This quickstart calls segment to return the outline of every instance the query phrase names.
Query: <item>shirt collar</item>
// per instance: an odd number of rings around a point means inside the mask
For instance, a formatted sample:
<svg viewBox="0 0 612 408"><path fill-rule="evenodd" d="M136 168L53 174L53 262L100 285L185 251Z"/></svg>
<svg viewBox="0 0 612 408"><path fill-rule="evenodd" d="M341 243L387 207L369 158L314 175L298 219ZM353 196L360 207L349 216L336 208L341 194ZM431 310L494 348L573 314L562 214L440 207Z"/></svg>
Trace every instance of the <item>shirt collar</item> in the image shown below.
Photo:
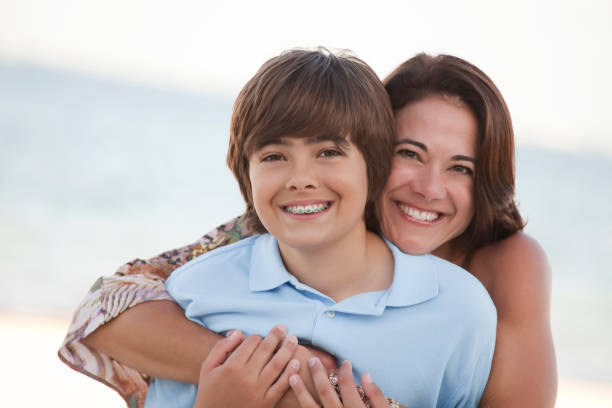
<svg viewBox="0 0 612 408"><path fill-rule="evenodd" d="M279 251L277 240L271 234L263 234L255 240L253 248L250 262L249 281L249 289L252 291L265 291L274 289L291 280L294 277L286 270Z"/></svg>
<svg viewBox="0 0 612 408"><path fill-rule="evenodd" d="M437 258L431 255L410 255L403 253L392 243L385 239L388 246L391 250L394 257L395 262L393 283L389 289L389 295L387 299L386 306L399 307L409 306L424 302L437 297L439 289L437 269L439 268L439 263L435 261Z"/></svg>
<svg viewBox="0 0 612 408"><path fill-rule="evenodd" d="M387 240L385 240L394 257L394 273L393 282L387 291L388 295L386 301L379 306L404 307L414 305L425 302L433 298L437 297L439 288L437 270L440 264L433 255L410 255L402 253L397 247ZM279 251L277 241L271 234L264 234L257 238L253 248L250 265L249 286L250 291L265 291L274 289L295 278L286 270Z"/></svg>

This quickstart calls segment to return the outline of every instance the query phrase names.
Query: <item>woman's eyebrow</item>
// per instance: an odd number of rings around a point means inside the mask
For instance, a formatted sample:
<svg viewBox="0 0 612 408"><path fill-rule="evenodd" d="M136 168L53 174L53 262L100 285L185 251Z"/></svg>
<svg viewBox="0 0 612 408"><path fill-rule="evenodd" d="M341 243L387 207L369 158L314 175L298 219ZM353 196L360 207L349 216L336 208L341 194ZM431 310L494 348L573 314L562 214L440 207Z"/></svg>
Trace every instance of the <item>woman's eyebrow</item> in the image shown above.
<svg viewBox="0 0 612 408"><path fill-rule="evenodd" d="M424 151L427 152L427 148L425 144L416 141L408 138L402 138L404 139L397 140L395 143L396 146L400 144L410 144L414 145L418 147Z"/></svg>
<svg viewBox="0 0 612 408"><path fill-rule="evenodd" d="M395 143L396 146L402 144L410 144L418 147L424 151L425 152L429 151L428 150L426 145L420 142L407 138L402 138L404 139L397 140ZM454 155L451 159L455 161L467 161L473 163L477 162L476 161L474 157L463 155Z"/></svg>
<svg viewBox="0 0 612 408"><path fill-rule="evenodd" d="M452 160L457 161L466 161L474 163L476 162L475 158L469 156L461 155L454 155L456 156L452 156Z"/></svg>

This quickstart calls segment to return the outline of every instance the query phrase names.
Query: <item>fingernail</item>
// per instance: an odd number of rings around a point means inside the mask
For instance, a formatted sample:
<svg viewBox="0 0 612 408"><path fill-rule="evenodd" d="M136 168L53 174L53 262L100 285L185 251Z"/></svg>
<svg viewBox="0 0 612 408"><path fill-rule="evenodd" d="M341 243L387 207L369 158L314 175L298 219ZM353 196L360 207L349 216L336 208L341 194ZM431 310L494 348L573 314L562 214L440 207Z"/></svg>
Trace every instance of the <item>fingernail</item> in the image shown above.
<svg viewBox="0 0 612 408"><path fill-rule="evenodd" d="M312 357L309 361L309 367L314 367L316 365L318 358L316 357Z"/></svg>
<svg viewBox="0 0 612 408"><path fill-rule="evenodd" d="M238 332L235 330L230 330L226 333L226 337L232 337Z"/></svg>
<svg viewBox="0 0 612 408"><path fill-rule="evenodd" d="M342 360L341 367L344 366L351 367L351 364L349 360L344 360L343 362Z"/></svg>
<svg viewBox="0 0 612 408"><path fill-rule="evenodd" d="M298 343L297 337L294 335L291 334L287 336L286 340L291 343L296 344Z"/></svg>
<svg viewBox="0 0 612 408"><path fill-rule="evenodd" d="M369 373L365 373L367 374L364 374L363 378L364 382L372 384L373 382L371 375Z"/></svg>
<svg viewBox="0 0 612 408"><path fill-rule="evenodd" d="M290 361L290 364L291 368L298 370L300 366L300 364L299 360L295 359L294 359Z"/></svg>
<svg viewBox="0 0 612 408"><path fill-rule="evenodd" d="M296 385L298 381L298 377L299 377L296 373L289 378L289 383L291 386L295 386Z"/></svg>
<svg viewBox="0 0 612 408"><path fill-rule="evenodd" d="M283 337L287 332L288 331L286 326L282 324L277 324L279 325L274 326L278 329L283 333Z"/></svg>

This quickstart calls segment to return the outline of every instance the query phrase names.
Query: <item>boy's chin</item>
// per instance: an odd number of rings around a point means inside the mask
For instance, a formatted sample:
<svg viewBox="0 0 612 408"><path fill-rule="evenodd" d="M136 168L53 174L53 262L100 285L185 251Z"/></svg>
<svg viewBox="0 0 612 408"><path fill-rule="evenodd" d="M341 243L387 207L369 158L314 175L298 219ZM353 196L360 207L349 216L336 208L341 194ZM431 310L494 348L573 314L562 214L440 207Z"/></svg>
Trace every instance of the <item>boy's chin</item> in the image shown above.
<svg viewBox="0 0 612 408"><path fill-rule="evenodd" d="M290 234L273 234L278 241L281 248L285 247L301 251L313 251L327 247L330 245L330 239L322 234L320 229L314 229L311 231L294 231Z"/></svg>

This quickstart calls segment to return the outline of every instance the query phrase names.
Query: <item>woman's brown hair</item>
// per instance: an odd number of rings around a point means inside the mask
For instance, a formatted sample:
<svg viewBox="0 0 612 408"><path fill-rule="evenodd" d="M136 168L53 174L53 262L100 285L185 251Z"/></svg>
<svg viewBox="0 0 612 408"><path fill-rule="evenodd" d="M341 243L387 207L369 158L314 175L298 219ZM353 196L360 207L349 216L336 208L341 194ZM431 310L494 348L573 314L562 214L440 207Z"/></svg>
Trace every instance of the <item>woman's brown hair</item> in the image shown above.
<svg viewBox="0 0 612 408"><path fill-rule="evenodd" d="M249 174L249 160L252 153L268 143L277 142L286 137L306 138L349 139L363 155L367 168L368 194L365 212L366 228L373 230L379 228L374 203L385 183L390 171L394 140L393 115L388 96L380 80L371 68L361 60L345 53L336 55L323 48L314 51L304 50L289 50L267 61L246 84L235 101L231 124L227 162L237 180L247 207L244 217L244 224L253 232L266 232L256 213L253 204Z"/></svg>
<svg viewBox="0 0 612 408"><path fill-rule="evenodd" d="M514 138L510 114L502 95L490 78L475 66L460 58L448 55L431 56L421 53L403 63L386 78L383 82L391 100L392 107L395 112L410 104L432 95L440 95L458 97L473 113L478 124L476 167L474 185L474 216L466 231L455 240L454 249L467 253L467 263L475 250L491 242L501 240L522 229L525 224L514 201L515 193Z"/></svg>

